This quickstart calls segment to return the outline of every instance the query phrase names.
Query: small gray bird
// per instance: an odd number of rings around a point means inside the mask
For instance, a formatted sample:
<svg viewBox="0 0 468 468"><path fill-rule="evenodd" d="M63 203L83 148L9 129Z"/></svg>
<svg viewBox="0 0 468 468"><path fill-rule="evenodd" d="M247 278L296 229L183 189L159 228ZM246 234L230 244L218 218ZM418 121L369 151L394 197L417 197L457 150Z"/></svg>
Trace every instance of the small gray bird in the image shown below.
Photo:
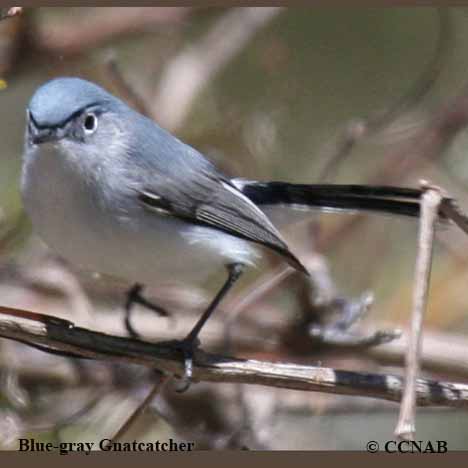
<svg viewBox="0 0 468 468"><path fill-rule="evenodd" d="M419 190L391 187L376 187L349 185L303 185L280 182L260 182L228 178L201 154L164 130L97 85L78 78L57 78L42 85L32 97L27 110L27 124L21 186L24 205L36 231L48 245L66 259L82 268L122 278L137 283L137 294L141 285L162 283L168 280L187 281L201 280L224 265L228 271L228 279L186 338L179 344L189 358L200 331L210 315L246 267L255 265L265 248L273 251L302 273L307 274L307 270L291 251L276 228L261 209L273 205L376 211L412 216L419 215Z"/></svg>

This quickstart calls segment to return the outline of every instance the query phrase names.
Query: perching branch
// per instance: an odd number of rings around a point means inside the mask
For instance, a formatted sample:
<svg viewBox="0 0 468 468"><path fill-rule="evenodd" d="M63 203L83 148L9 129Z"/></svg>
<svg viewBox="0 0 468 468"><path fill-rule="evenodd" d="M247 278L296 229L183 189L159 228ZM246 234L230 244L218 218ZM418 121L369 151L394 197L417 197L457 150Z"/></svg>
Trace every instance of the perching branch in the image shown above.
<svg viewBox="0 0 468 468"><path fill-rule="evenodd" d="M168 342L155 344L109 335L74 326L72 322L50 316L23 310L1 307L0 312L0 336L27 344L51 352L80 358L106 360L124 363L132 363L158 369L164 372L179 375L183 374L184 359L180 352ZM402 395L403 379L397 376L346 371L320 367L239 359L211 354L199 350L195 354L193 372L194 380L216 382L253 384L297 390L370 397L393 401L400 401ZM468 407L468 385L448 382L437 382L418 378L416 389L416 401L419 406L437 406Z"/></svg>

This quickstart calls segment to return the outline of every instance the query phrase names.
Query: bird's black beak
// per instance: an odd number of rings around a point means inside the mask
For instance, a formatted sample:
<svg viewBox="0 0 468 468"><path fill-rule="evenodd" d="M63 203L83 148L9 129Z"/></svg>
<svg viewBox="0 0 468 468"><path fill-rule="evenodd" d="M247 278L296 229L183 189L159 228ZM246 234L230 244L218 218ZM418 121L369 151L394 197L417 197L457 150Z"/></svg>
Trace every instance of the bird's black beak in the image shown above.
<svg viewBox="0 0 468 468"><path fill-rule="evenodd" d="M40 127L36 122L31 112L28 109L27 114L27 121L28 135L29 141L33 144L39 144L58 140L57 129L49 127Z"/></svg>

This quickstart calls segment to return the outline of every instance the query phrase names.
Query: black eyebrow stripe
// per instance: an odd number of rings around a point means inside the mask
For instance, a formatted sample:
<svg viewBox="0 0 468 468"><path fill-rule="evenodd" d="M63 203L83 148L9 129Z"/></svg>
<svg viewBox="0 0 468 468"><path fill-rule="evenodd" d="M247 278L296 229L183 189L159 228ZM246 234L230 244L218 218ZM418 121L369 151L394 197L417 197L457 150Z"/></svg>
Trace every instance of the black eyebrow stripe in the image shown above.
<svg viewBox="0 0 468 468"><path fill-rule="evenodd" d="M63 121L57 124L52 126L48 125L39 125L33 117L33 115L30 110L28 107L29 118L30 117L37 129L52 128L61 128L63 127L69 122L75 118L79 115L84 111L94 106L102 105L105 101L97 101L89 104L83 107L76 111Z"/></svg>

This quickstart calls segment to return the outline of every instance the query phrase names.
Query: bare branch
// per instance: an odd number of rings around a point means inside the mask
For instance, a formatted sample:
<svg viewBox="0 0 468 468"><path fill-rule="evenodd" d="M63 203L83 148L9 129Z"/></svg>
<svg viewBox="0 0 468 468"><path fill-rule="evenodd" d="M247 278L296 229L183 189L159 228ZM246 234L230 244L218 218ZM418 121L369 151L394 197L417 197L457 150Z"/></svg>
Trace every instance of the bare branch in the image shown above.
<svg viewBox="0 0 468 468"><path fill-rule="evenodd" d="M97 359L138 364L157 369L167 373L183 375L184 359L179 350L169 343L154 344L100 333L74 326L71 322L54 317L17 309L0 308L0 336L52 351L89 359ZM212 382L255 384L288 389L370 397L394 401L399 401L402 395L403 381L401 377L387 375L355 372L310 366L240 359L206 353L200 350L195 353L193 372L194 380ZM468 407L468 385L419 379L416 386L417 404L423 406L439 406Z"/></svg>
<svg viewBox="0 0 468 468"><path fill-rule="evenodd" d="M456 225L468 235L468 217L461 209L457 204L455 200L450 198L444 198L441 203L441 212L455 223L458 224Z"/></svg>
<svg viewBox="0 0 468 468"><path fill-rule="evenodd" d="M413 306L411 322L411 330L406 357L406 367L405 386L398 423L394 434L404 439L413 439L415 432L415 403L416 397L415 393L416 379L419 369L419 364L423 321L427 303L429 283L431 268L435 225L437 220L439 207L442 200L442 195L440 190L434 187L426 186L421 201L421 215L418 246L418 251L416 263L414 288L413 293Z"/></svg>

